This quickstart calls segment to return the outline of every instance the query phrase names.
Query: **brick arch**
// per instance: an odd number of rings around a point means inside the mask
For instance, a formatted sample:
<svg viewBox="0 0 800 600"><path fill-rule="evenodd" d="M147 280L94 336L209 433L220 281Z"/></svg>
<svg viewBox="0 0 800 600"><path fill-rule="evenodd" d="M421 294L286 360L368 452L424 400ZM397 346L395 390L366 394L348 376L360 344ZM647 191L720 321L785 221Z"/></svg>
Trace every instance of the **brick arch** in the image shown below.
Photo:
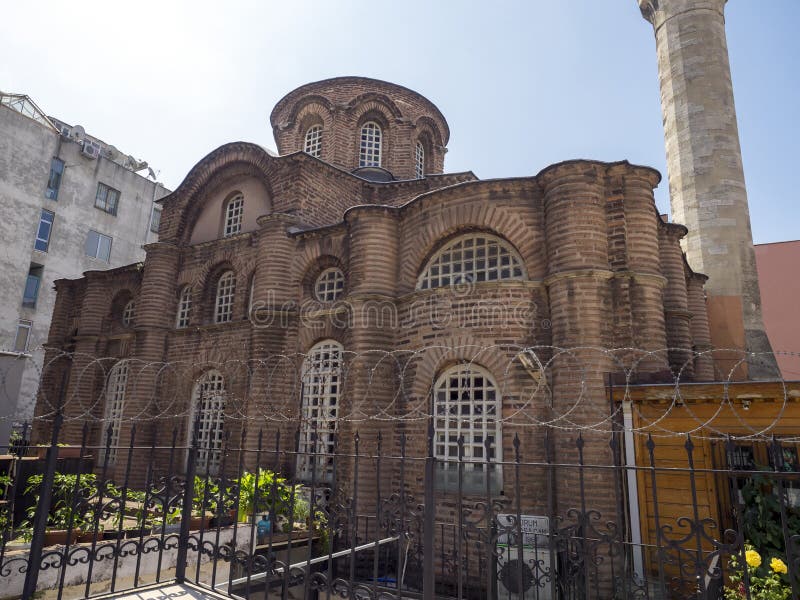
<svg viewBox="0 0 800 600"><path fill-rule="evenodd" d="M398 106L388 95L376 92L370 92L359 95L348 103L348 112L358 121L364 113L373 110L380 110L387 113L395 118L402 118L402 113Z"/></svg>
<svg viewBox="0 0 800 600"><path fill-rule="evenodd" d="M210 182L226 170L233 168L238 164L247 168L249 174L259 177L265 185L269 198L273 198L274 194L268 176L275 159L267 150L255 144L244 142L235 142L221 146L204 157L192 168L183 181L174 192L161 200L164 207L163 241L172 240L181 240L184 244L202 208L203 203L202 198L208 196Z"/></svg>
<svg viewBox="0 0 800 600"><path fill-rule="evenodd" d="M230 271L234 273L236 284L234 295L234 309L233 320L235 320L238 312L238 301L242 291L243 278L242 273L237 267L231 256L224 256L227 252L204 264L202 271L198 277L196 290L193 294L192 316L198 317L197 325L213 323L213 317L218 280L225 272Z"/></svg>
<svg viewBox="0 0 800 600"><path fill-rule="evenodd" d="M537 279L544 276L545 266L543 254L544 232L535 230L524 223L522 219L506 208L493 205L484 198L473 196L452 198L453 192L446 191L442 193L435 192L419 199L420 204L413 205L414 212L431 213L432 218L425 220L425 226L417 228L412 232L407 232L402 242L401 282L410 289L414 289L417 276L426 261L443 242L460 232L479 231L490 232L506 240L518 251L524 262L529 279ZM414 213L403 210L404 221L410 220ZM474 205L465 209L470 204Z"/></svg>
<svg viewBox="0 0 800 600"><path fill-rule="evenodd" d="M415 128L419 133L418 138L426 132L431 136L431 143L435 144L442 147L445 145L444 139L440 128L433 118L426 116L420 116L415 123Z"/></svg>
<svg viewBox="0 0 800 600"><path fill-rule="evenodd" d="M305 144L305 135L309 128L314 125L321 125L323 130L322 139L322 157L329 155L328 151L333 139L334 120L330 108L315 102L306 102L293 119L291 126L295 127L295 139L294 148L298 151L304 150Z"/></svg>
<svg viewBox="0 0 800 600"><path fill-rule="evenodd" d="M301 98L294 104L288 112L288 116L285 123L277 125L280 126L293 127L302 123L303 117L310 112L317 112L327 115L327 119L330 120L333 109L333 105L327 97L317 94L312 94Z"/></svg>

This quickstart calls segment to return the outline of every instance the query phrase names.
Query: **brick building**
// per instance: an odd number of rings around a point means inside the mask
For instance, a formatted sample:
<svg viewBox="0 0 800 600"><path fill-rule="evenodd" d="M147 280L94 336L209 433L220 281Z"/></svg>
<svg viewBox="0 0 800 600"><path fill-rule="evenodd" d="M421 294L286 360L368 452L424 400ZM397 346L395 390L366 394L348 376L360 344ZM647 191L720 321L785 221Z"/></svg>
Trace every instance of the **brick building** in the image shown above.
<svg viewBox="0 0 800 600"><path fill-rule="evenodd" d="M243 141L224 145L201 160L175 191L163 199L158 243L148 244L144 263L56 282L58 294L49 341L52 348L38 407L40 440L48 417L62 398L67 416L66 439L77 443L84 417L92 417L91 444L98 444L109 427L113 445L128 445L132 420L158 416L176 425L182 443L194 416L200 420L201 469L218 470L224 431L236 436L246 424L249 444L263 425L268 437L300 427L299 450L310 450L312 429L319 433L318 479L330 478L331 431L339 430L339 449L351 450L353 430L366 440L381 432L387 445L403 431L415 456L425 453L427 415L461 414L462 420L434 419L435 455L452 458L455 437L464 434L467 494L485 490L484 448L494 461L514 456L513 435L520 434L528 461L544 461L542 429L525 426L567 419L578 425L607 419L604 375L619 368L601 348L642 348L664 352L642 358L636 373L656 380L680 368L682 379L711 380L714 365L692 351L708 349L709 335L703 288L705 277L690 270L679 246L687 228L660 219L652 194L661 177L653 168L576 159L549 166L535 176L479 181L471 172L446 174L443 165L450 130L440 110L418 93L394 84L358 77L342 77L304 85L285 96L270 115L279 155ZM547 494L572 500L578 471L545 486L534 476L518 487L534 511ZM564 461L576 460L575 432L554 428L546 440ZM591 482L598 510L614 515L613 482L600 476ZM587 437L585 450L598 462L610 460L607 436ZM302 479L315 471L311 461L286 459L285 469ZM492 469L491 489L499 491L511 474ZM451 490L453 475L443 468L439 489ZM339 464L336 476L348 482L350 465ZM568 356L552 348L586 348ZM571 411L577 397L583 401L580 411ZM550 359L547 375L537 366Z"/></svg>

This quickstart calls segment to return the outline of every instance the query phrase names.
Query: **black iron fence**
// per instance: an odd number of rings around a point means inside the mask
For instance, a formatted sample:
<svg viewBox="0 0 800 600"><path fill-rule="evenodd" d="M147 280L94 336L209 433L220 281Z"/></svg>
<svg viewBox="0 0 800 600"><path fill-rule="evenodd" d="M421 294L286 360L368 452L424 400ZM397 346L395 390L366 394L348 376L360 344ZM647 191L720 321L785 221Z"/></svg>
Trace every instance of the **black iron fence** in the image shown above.
<svg viewBox="0 0 800 600"><path fill-rule="evenodd" d="M126 445L114 447L110 427L102 445L91 444L92 429L84 424L79 447L58 445L64 436L62 419L55 417L49 446L14 445L0 468L5 501L0 507L0 573L5 587L0 596L28 598L47 588L58 598L88 597L169 582L185 582L234 598L496 598L500 599L679 598L800 598L800 480L797 443L793 440L633 436L622 427L610 433L557 431L540 428L514 435L502 457L491 451L491 440L484 440L484 457L466 456L463 435L455 440L455 455L437 459L433 423L406 424L392 433L334 435L332 447L314 432L305 452L298 452L300 431L288 436L273 428L255 432L228 426L216 446L199 448L199 420L188 445L179 443L183 432L160 422L132 424Z"/></svg>

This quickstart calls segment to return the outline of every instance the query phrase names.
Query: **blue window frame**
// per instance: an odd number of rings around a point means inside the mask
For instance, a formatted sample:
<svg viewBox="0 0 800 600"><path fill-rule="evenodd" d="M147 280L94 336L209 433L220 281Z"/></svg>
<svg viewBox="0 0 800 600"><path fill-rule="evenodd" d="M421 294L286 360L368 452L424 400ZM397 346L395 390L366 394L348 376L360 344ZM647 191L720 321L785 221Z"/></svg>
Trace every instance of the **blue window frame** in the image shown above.
<svg viewBox="0 0 800 600"><path fill-rule="evenodd" d="M58 158L53 158L51 162L51 168L46 192L45 196L49 199L56 201L64 169L64 161Z"/></svg>
<svg viewBox="0 0 800 600"><path fill-rule="evenodd" d="M23 298L23 306L29 308L35 308L38 298L38 294L40 287L43 269L41 266L31 265L26 281Z"/></svg>

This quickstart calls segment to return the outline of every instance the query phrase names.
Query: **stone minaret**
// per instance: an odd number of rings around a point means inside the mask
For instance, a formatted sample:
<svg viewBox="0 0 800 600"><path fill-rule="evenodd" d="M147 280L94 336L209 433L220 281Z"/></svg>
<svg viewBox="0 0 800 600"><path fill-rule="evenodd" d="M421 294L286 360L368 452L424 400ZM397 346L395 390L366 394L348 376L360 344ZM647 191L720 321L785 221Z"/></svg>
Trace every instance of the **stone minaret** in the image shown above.
<svg viewBox="0 0 800 600"><path fill-rule="evenodd" d="M708 310L713 343L716 348L744 348L751 352L770 353L771 349L762 321L760 295L755 261L725 33L724 0L638 0L642 14L654 27L655 33L671 203L673 220L688 226L688 234L683 242L688 261L693 270L707 275ZM748 361L750 378L775 377L774 358L766 354Z"/></svg>

